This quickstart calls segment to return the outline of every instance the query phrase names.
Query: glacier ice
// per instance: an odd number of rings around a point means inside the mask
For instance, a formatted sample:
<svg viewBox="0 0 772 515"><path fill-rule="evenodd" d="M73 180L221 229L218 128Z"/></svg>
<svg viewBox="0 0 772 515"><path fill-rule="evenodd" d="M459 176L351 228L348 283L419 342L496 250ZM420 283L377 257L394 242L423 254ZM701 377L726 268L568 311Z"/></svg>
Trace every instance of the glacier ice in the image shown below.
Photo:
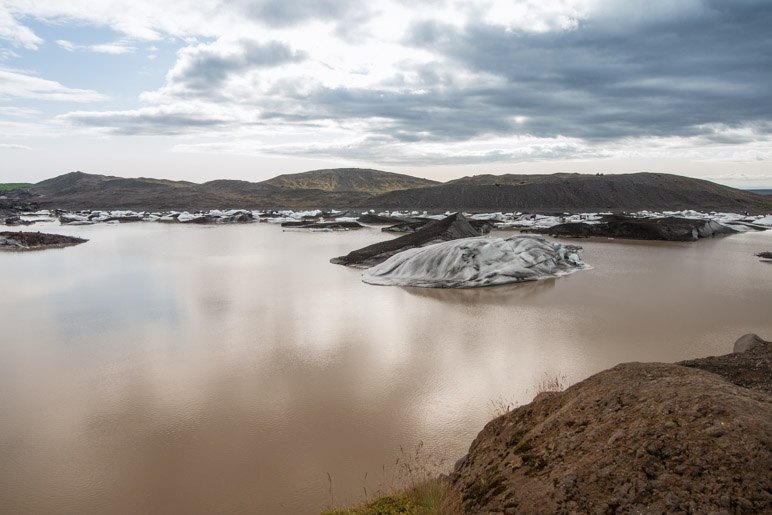
<svg viewBox="0 0 772 515"><path fill-rule="evenodd" d="M544 238L533 236L515 236L507 238L495 238L482 236L449 241L403 251L391 257L382 263L368 269L362 274L363 281L370 284L442 288L467 288L496 285L554 277L589 268L578 256L579 247L550 242Z"/></svg>

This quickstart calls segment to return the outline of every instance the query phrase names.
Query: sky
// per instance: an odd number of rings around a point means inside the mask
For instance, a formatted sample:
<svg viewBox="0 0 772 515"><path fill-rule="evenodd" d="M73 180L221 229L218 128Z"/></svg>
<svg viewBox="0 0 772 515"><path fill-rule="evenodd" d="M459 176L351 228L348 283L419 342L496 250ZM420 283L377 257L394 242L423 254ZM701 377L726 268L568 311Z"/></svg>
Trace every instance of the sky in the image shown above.
<svg viewBox="0 0 772 515"><path fill-rule="evenodd" d="M642 171L678 173L743 188L772 186L772 0L487 0L369 0L0 0L0 182L34 182L71 171L203 181L222 177L259 181L281 174L336 167L367 167L443 180L483 173L624 173Z"/></svg>

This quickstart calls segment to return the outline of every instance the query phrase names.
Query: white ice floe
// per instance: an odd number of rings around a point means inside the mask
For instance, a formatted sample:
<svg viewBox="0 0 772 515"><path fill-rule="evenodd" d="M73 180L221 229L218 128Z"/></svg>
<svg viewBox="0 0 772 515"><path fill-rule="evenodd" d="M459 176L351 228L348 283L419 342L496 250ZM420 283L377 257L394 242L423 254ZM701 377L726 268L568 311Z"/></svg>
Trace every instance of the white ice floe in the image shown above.
<svg viewBox="0 0 772 515"><path fill-rule="evenodd" d="M506 222L508 218L501 212L495 213L480 213L471 215L467 217L473 220Z"/></svg>
<svg viewBox="0 0 772 515"><path fill-rule="evenodd" d="M443 288L466 288L497 285L559 276L589 268L578 256L579 247L552 243L543 238L534 236L515 236L508 238L474 237L450 241L400 252L382 263L366 270L362 275L363 281L370 284Z"/></svg>
<svg viewBox="0 0 772 515"><path fill-rule="evenodd" d="M757 218L753 221L754 224L763 226L768 227L772 227L772 215L768 215L763 217Z"/></svg>

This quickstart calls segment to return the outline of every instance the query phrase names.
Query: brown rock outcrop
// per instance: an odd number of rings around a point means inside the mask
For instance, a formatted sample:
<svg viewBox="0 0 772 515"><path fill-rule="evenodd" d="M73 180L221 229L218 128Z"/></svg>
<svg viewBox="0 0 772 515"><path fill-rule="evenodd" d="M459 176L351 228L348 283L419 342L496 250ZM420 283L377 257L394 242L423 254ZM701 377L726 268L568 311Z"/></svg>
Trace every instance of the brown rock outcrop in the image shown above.
<svg viewBox="0 0 772 515"><path fill-rule="evenodd" d="M473 442L468 455L450 478L449 509L465 513L767 513L772 509L772 398L769 394L770 344L763 344L743 353L673 364L627 363L599 373L561 392L541 394L534 401L490 422ZM748 379L741 372L750 363L757 363L764 375Z"/></svg>

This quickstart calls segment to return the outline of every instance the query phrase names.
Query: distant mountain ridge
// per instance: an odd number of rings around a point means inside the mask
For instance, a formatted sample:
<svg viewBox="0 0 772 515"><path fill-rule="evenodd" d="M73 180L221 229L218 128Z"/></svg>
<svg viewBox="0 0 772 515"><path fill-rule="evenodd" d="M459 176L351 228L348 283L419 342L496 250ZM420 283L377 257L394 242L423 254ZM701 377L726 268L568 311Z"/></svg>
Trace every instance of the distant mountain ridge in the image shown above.
<svg viewBox="0 0 772 515"><path fill-rule="evenodd" d="M265 181L215 180L200 184L190 182L145 178L126 178L73 172L37 183L28 189L42 207L72 209L192 210L233 208L276 209L336 208L341 209L405 209L485 211L557 212L604 211L675 210L687 209L760 213L772 212L772 198L698 179L669 174L649 173L620 174L478 175L441 183L406 175L368 169L346 168L281 175Z"/></svg>
<svg viewBox="0 0 772 515"><path fill-rule="evenodd" d="M190 182L145 178L124 178L79 172L72 172L34 184L29 191L42 196L39 201L42 205L67 209L210 209L228 207L239 207L269 209L296 208L329 208L341 206L351 207L375 194L438 183L412 176L368 169L333 169L283 175L261 182L251 182L239 180L215 180L200 184Z"/></svg>
<svg viewBox="0 0 772 515"><path fill-rule="evenodd" d="M720 185L709 181L669 174L651 173L633 173L629 174L562 174L540 175L483 175L463 178L432 187L387 193L372 199L373 205L386 208L403 209L419 206L424 209L459 209L471 211L488 211L513 210L530 212L675 210L690 209L706 211L731 211L768 212L772 207L772 198Z"/></svg>
<svg viewBox="0 0 772 515"><path fill-rule="evenodd" d="M353 191L375 194L381 194L393 191L437 185L439 182L402 174L389 173L371 169L343 168L316 170L302 173L281 175L260 183L287 189L315 189L330 192Z"/></svg>

